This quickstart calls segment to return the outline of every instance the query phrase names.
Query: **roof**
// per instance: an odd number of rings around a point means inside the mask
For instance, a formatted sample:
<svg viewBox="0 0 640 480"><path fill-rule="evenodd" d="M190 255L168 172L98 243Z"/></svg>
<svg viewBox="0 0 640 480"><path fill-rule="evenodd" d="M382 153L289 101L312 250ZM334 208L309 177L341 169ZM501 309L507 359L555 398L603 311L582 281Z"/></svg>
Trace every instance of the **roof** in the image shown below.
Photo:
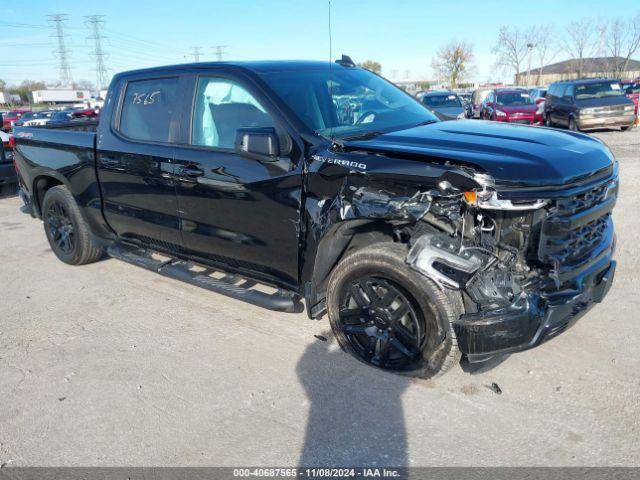
<svg viewBox="0 0 640 480"><path fill-rule="evenodd" d="M437 90L433 91L427 91L424 95L425 97L430 96L436 96L453 95L457 95L457 93L447 90Z"/></svg>
<svg viewBox="0 0 640 480"><path fill-rule="evenodd" d="M121 72L118 75L159 71L183 70L194 69L203 69L219 67L233 67L252 71L258 73L273 72L278 71L311 70L334 68L355 68L353 67L345 67L333 62L323 61L295 60L274 60L270 61L249 61L227 62L203 62L160 66L136 70Z"/></svg>
<svg viewBox="0 0 640 480"><path fill-rule="evenodd" d="M625 59L621 57L590 57L582 59L582 71L587 73L606 72L611 70L611 65L615 64L619 65L624 63ZM575 72L579 59L570 59L545 66L542 70L542 74L562 74ZM631 59L630 58L626 71L640 71L640 61ZM541 68L531 69L531 75L538 75ZM518 75L526 75L528 70L518 72Z"/></svg>

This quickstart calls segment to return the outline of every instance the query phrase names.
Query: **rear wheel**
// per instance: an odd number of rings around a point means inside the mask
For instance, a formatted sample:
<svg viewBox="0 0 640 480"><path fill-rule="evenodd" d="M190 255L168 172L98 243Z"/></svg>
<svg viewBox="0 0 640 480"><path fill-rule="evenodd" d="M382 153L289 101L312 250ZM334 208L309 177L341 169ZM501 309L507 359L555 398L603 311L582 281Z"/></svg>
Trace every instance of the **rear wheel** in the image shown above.
<svg viewBox="0 0 640 480"><path fill-rule="evenodd" d="M570 117L569 119L568 126L569 130L574 131L578 131L578 128L574 118Z"/></svg>
<svg viewBox="0 0 640 480"><path fill-rule="evenodd" d="M75 265L87 264L99 260L103 253L103 248L98 245L88 228L71 193L63 186L55 186L48 190L45 195L42 206L42 215L46 236L53 251L60 260L68 264Z"/></svg>
<svg viewBox="0 0 640 480"><path fill-rule="evenodd" d="M461 314L461 299L446 294L431 281L408 267L405 261L407 250L405 244L381 243L356 252L343 259L333 272L329 281L327 296L328 314L332 329L341 347L361 361L375 367L427 378L443 373L460 359L452 324Z"/></svg>
<svg viewBox="0 0 640 480"><path fill-rule="evenodd" d="M545 126L551 128L555 127L554 126L553 122L552 122L550 117L551 116L547 115L545 117Z"/></svg>
<svg viewBox="0 0 640 480"><path fill-rule="evenodd" d="M631 126L623 126L625 127L621 127L621 131L625 132L630 130L631 128Z"/></svg>

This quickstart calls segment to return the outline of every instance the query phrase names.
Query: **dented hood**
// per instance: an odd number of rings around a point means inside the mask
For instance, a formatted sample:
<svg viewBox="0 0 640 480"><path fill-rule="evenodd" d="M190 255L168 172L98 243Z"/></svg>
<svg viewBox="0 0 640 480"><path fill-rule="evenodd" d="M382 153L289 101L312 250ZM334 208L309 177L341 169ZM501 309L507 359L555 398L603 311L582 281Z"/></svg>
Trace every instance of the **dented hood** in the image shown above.
<svg viewBox="0 0 640 480"><path fill-rule="evenodd" d="M472 120L440 122L382 134L367 140L353 140L344 143L348 149L363 150L390 155L413 156L417 160L428 162L448 161L473 167L492 176L498 185L544 186L564 185L609 168L613 165L614 159L608 148L601 142L587 135L554 129Z"/></svg>

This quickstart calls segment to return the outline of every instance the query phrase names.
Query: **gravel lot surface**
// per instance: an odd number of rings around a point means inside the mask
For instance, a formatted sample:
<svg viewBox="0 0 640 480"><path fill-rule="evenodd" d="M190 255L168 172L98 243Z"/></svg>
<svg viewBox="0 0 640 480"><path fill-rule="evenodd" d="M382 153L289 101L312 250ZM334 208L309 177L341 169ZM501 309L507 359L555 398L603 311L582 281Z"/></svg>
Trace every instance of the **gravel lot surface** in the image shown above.
<svg viewBox="0 0 640 480"><path fill-rule="evenodd" d="M483 371L467 372L460 366L435 381L407 379L366 367L342 353L333 342L326 319L311 322L304 314L278 314L220 296L111 259L83 267L70 267L58 261L49 248L40 223L21 212L18 198L0 199L0 464L52 466L199 465L393 465L397 466L508 465L640 465L640 297L638 290L640 219L637 202L640 185L640 128L630 132L595 133L611 147L621 164L621 193L615 216L619 241L617 277L609 297L567 332L536 349L511 356ZM503 391L500 396L487 387L495 381ZM313 337L324 334L328 343Z"/></svg>

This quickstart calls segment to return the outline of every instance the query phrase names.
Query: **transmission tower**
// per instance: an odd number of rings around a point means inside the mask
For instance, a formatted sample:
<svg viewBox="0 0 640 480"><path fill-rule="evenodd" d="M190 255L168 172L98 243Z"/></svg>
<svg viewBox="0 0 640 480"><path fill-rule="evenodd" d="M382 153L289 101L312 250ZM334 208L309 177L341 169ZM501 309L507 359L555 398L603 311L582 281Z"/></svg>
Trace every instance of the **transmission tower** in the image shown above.
<svg viewBox="0 0 640 480"><path fill-rule="evenodd" d="M87 38L94 41L94 50L92 55L95 59L96 64L95 68L96 76L96 88L98 91L107 87L108 81L108 75L105 63L105 54L102 47L102 41L105 37L101 32L101 30L104 25L104 15L91 15L86 17L86 24L91 30L91 35Z"/></svg>
<svg viewBox="0 0 640 480"><path fill-rule="evenodd" d="M48 16L49 20L52 24L54 31L53 37L57 39L57 48L54 52L58 57L59 63L60 81L63 86L71 85L72 81L71 70L69 63L69 53L65 44L65 36L63 28L68 16L64 14L53 14Z"/></svg>
<svg viewBox="0 0 640 480"><path fill-rule="evenodd" d="M200 61L201 49L201 47L192 47L192 50L190 54L191 55L193 56L194 60L196 63Z"/></svg>
<svg viewBox="0 0 640 480"><path fill-rule="evenodd" d="M218 61L222 61L223 59L223 54L227 54L228 53L224 50L229 46L225 45L218 45L211 47L213 49Z"/></svg>

